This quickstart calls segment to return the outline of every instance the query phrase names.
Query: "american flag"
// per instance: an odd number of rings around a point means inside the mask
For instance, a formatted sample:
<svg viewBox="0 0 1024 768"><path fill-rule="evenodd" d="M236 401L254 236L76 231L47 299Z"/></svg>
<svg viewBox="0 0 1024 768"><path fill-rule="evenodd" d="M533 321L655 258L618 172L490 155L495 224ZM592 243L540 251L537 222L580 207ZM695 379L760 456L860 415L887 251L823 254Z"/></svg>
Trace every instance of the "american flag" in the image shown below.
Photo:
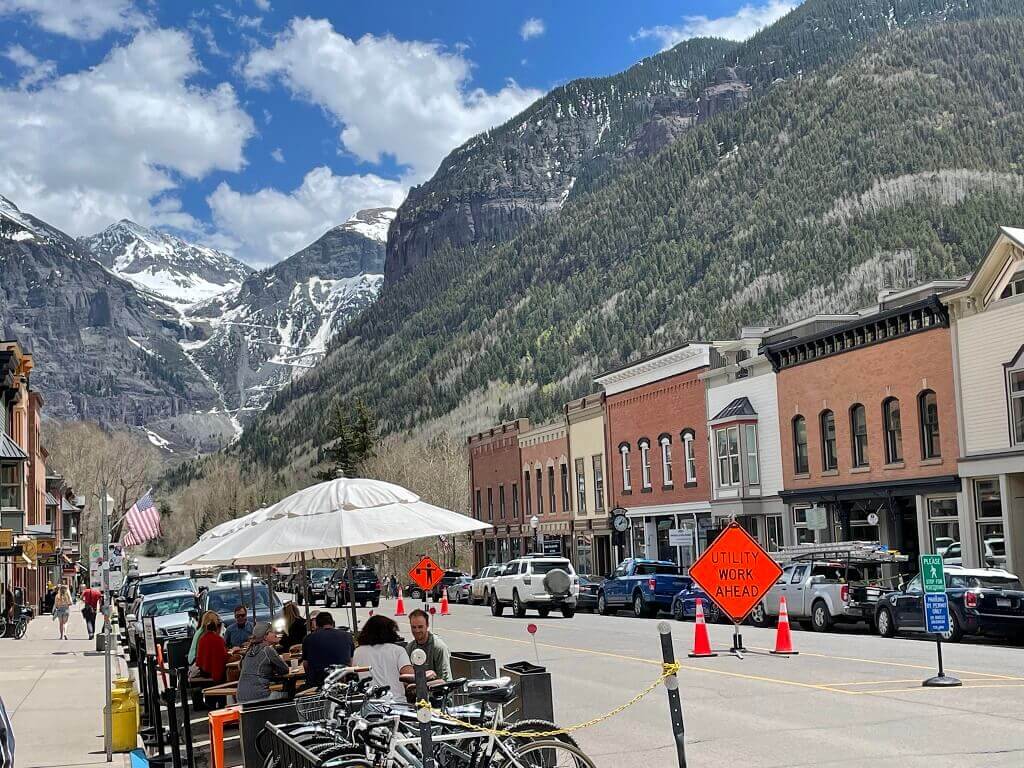
<svg viewBox="0 0 1024 768"><path fill-rule="evenodd" d="M161 535L160 516L151 496L151 492L147 491L127 512L125 518L125 529L122 535L122 544L127 547L136 546Z"/></svg>

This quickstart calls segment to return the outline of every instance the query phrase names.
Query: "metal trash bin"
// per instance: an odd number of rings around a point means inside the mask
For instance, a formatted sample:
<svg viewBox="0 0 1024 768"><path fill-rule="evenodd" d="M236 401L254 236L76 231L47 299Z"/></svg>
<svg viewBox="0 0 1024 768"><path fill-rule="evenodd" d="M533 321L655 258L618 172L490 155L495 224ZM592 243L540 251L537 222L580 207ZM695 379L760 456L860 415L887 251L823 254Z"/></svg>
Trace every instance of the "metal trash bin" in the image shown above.
<svg viewBox="0 0 1024 768"><path fill-rule="evenodd" d="M496 677L496 663L492 656L488 654L466 651L451 651L451 670L453 678L467 678L473 680L490 679Z"/></svg>
<svg viewBox="0 0 1024 768"><path fill-rule="evenodd" d="M501 668L500 675L510 677L516 689L516 697L504 707L505 719L509 722L531 719L540 719L553 722L553 699L550 673L543 667L524 661L507 664Z"/></svg>

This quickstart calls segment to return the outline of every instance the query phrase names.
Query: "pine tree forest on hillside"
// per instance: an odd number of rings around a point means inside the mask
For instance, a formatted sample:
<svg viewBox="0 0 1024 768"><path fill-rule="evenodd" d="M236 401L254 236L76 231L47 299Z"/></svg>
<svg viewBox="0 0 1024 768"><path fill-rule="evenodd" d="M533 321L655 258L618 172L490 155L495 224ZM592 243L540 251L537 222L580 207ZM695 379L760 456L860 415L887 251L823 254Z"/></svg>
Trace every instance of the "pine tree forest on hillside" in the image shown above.
<svg viewBox="0 0 1024 768"><path fill-rule="evenodd" d="M328 405L336 395L364 400L386 431L413 430L449 418L466 432L509 414L542 418L555 414L565 400L592 390L592 377L608 367L688 339L713 339L735 334L742 324L778 323L819 311L848 310L870 301L879 288L969 272L999 224L1024 222L1024 179L1020 166L1024 145L1024 54L1019 47L1024 21L1002 18L897 28L846 61L775 85L746 108L703 123L666 148L507 243L441 251L398 284L339 336L327 360L280 395L240 442L246 459L282 467L313 445Z"/></svg>

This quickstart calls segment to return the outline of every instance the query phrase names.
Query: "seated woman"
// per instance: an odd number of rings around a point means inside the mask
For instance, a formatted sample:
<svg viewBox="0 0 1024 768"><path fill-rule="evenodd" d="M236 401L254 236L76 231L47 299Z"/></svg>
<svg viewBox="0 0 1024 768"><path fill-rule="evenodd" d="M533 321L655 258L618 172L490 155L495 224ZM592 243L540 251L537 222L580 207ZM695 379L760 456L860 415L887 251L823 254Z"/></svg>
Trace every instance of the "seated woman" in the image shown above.
<svg viewBox="0 0 1024 768"><path fill-rule="evenodd" d="M298 607L294 602L288 601L283 608L283 616L286 630L278 646L280 652L287 652L294 646L302 644L308 632L307 624L300 614Z"/></svg>
<svg viewBox="0 0 1024 768"><path fill-rule="evenodd" d="M398 630L398 625L392 619L378 614L369 618L358 633L356 649L351 662L355 666L370 666L371 672L362 677L372 677L375 686L389 688L394 698L404 700L404 686L400 678L404 675L412 675L414 671L407 651Z"/></svg>
<svg viewBox="0 0 1024 768"><path fill-rule="evenodd" d="M279 636L268 622L260 621L254 627L248 648L241 659L237 698L240 703L247 703L259 701L270 701L285 698L284 691L271 692L270 686L288 673L288 666L280 657L275 649Z"/></svg>
<svg viewBox="0 0 1024 768"><path fill-rule="evenodd" d="M195 663L199 643L211 621L215 623L218 632L221 632L221 623L219 615L214 611L208 610L202 616L199 621L197 630L194 635L187 658L190 665Z"/></svg>
<svg viewBox="0 0 1024 768"><path fill-rule="evenodd" d="M216 683L224 682L225 677L227 658L228 653L226 643L220 633L220 618L210 619L204 627L205 631L199 641L195 658L195 663L203 677L208 677Z"/></svg>

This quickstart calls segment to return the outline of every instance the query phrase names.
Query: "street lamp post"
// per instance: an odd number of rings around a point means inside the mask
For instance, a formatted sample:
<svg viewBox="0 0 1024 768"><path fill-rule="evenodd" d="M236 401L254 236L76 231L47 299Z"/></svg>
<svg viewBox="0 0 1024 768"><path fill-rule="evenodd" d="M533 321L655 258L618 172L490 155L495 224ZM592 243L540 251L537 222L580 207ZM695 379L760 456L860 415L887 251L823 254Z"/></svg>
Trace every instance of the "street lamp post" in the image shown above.
<svg viewBox="0 0 1024 768"><path fill-rule="evenodd" d="M106 762L112 762L112 690L111 648L112 642L111 632L110 587L110 532L109 505L114 501L108 496L104 485L101 498L101 539L103 563L102 568L102 584L103 592L105 691L104 732Z"/></svg>
<svg viewBox="0 0 1024 768"><path fill-rule="evenodd" d="M539 525L540 521L537 515L533 515L530 519L530 525L533 532L533 544L534 552L540 552L542 548L540 542Z"/></svg>

